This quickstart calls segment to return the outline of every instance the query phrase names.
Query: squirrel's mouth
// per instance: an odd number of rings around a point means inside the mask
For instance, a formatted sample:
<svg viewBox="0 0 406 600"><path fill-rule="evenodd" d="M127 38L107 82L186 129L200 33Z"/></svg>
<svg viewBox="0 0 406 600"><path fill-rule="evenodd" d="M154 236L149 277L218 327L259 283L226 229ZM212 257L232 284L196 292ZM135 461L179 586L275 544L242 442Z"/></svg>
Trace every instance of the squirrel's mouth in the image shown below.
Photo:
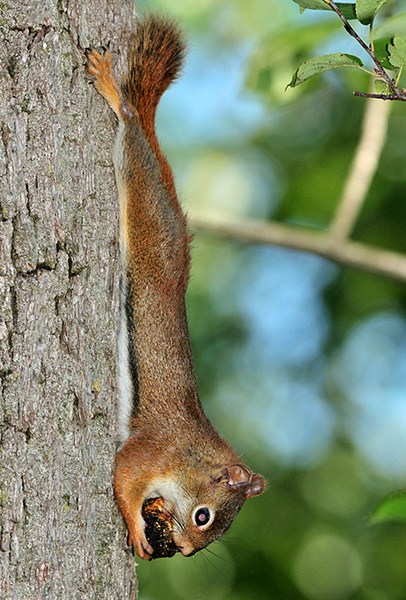
<svg viewBox="0 0 406 600"><path fill-rule="evenodd" d="M174 532L173 537L173 542L177 547L179 552L181 552L183 556L188 557L193 555L197 551L192 544L188 538L185 534L179 533Z"/></svg>

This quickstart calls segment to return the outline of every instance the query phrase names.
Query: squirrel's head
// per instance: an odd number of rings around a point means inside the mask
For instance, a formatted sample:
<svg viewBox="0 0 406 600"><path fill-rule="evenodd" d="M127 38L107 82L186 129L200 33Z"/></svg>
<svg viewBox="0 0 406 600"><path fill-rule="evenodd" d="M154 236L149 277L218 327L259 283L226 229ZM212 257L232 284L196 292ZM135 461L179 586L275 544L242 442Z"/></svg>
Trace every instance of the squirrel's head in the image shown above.
<svg viewBox="0 0 406 600"><path fill-rule="evenodd" d="M173 541L184 556L191 556L222 536L227 531L246 499L259 495L265 490L265 482L262 476L253 472L244 464L232 464L209 474L202 474L193 486L183 486L174 481L168 482L161 491L165 507L173 520Z"/></svg>

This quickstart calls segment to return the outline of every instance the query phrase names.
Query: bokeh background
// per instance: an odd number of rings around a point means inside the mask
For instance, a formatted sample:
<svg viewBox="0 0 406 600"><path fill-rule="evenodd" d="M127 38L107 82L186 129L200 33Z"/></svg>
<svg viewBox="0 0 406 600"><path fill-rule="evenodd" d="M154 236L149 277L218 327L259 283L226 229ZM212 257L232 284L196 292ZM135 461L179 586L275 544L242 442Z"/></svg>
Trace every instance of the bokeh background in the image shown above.
<svg viewBox="0 0 406 600"><path fill-rule="evenodd" d="M187 298L191 336L203 406L218 430L240 450L249 464L267 477L270 485L264 496L248 501L226 537L191 559L176 557L139 565L140 600L356 599L390 600L406 598L406 526L399 523L370 524L369 516L383 496L406 487L406 285L339 266L315 256L273 247L252 246L200 234L194 238L192 276ZM306 11L302 16L292 0L139 0L139 13L161 9L178 17L189 35L190 49L183 77L164 97L158 116L159 136L175 173L179 195L186 209L268 219L320 228L327 227L335 210L359 136L365 100L352 97L352 89L368 91L368 76L358 72L329 73L293 90L284 91L299 63L311 55L339 51L361 54L333 14ZM384 153L353 237L358 240L406 253L406 106L393 105Z"/></svg>

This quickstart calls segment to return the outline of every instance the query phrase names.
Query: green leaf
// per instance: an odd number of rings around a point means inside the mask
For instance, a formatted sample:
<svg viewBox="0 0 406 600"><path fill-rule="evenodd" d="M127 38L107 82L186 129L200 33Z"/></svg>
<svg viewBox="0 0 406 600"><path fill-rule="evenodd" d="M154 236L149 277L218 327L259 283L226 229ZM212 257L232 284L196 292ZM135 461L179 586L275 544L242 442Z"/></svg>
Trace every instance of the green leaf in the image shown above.
<svg viewBox="0 0 406 600"><path fill-rule="evenodd" d="M352 20L357 19L356 10L356 5L352 3L344 3L336 2L337 7L339 8L343 15L347 20Z"/></svg>
<svg viewBox="0 0 406 600"><path fill-rule="evenodd" d="M394 38L393 45L388 46L389 54L389 61L393 68L394 67L403 69L406 64L406 36L397 36Z"/></svg>
<svg viewBox="0 0 406 600"><path fill-rule="evenodd" d="M375 55L378 60L383 67L387 69L392 70L393 68L389 61L389 47L393 40L394 37L386 36L381 38L374 40L374 49Z"/></svg>
<svg viewBox="0 0 406 600"><path fill-rule="evenodd" d="M376 507L369 520L373 524L394 521L406 522L406 493L399 493L401 494L392 495L386 498Z"/></svg>
<svg viewBox="0 0 406 600"><path fill-rule="evenodd" d="M332 10L328 3L323 0L292 0L296 3L301 7L301 12L307 8L313 10ZM336 4L347 20L355 19L357 18L356 11L356 7L355 3L350 3L336 2Z"/></svg>
<svg viewBox="0 0 406 600"><path fill-rule="evenodd" d="M361 23L365 25L369 25L374 19L376 14L381 7L390 0L356 0L356 14L358 19Z"/></svg>
<svg viewBox="0 0 406 600"><path fill-rule="evenodd" d="M327 10L330 8L327 3L322 0L293 0L298 4L299 4L301 8L305 9L307 8L313 10Z"/></svg>
<svg viewBox="0 0 406 600"><path fill-rule="evenodd" d="M336 53L334 54L324 55L316 57L304 62L296 71L287 87L294 87L314 76L325 71L341 67L354 68L358 69L364 65L358 57L348 54Z"/></svg>
<svg viewBox="0 0 406 600"><path fill-rule="evenodd" d="M390 36L392 37L396 35L406 36L406 13L403 13L387 18L378 26L374 30L374 35L377 37L386 36Z"/></svg>
<svg viewBox="0 0 406 600"><path fill-rule="evenodd" d="M385 81L381 80L383 79L378 79L374 81L375 85L375 88L377 93L380 94L385 94L389 92L388 86Z"/></svg>

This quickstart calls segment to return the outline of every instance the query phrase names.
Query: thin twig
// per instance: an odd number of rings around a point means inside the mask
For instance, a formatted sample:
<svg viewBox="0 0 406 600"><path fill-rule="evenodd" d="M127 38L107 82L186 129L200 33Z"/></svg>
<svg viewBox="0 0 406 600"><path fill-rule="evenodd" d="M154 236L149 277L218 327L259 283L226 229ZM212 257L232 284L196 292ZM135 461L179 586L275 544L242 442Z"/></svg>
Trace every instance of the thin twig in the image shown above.
<svg viewBox="0 0 406 600"><path fill-rule="evenodd" d="M367 98L379 99L386 100L395 100L406 101L406 94L401 94L400 96L392 94L380 94L368 93L356 92L357 91L353 92L354 97L355 96Z"/></svg>
<svg viewBox="0 0 406 600"><path fill-rule="evenodd" d="M288 225L249 219L239 220L234 217L227 215L192 213L190 220L191 229L197 232L203 232L242 242L274 245L298 250L311 252L338 263L360 269L367 272L388 277L406 282L406 256L383 249L371 247L359 242L335 240L329 233L307 230Z"/></svg>
<svg viewBox="0 0 406 600"><path fill-rule="evenodd" d="M402 95L400 91L396 86L395 83L389 76L376 57L374 53L371 49L362 39L352 27L343 14L337 6L334 0L324 0L324 2L330 6L336 13L342 21L347 32L358 42L371 58L375 64L375 69L385 81L392 90L395 96L400 99Z"/></svg>
<svg viewBox="0 0 406 600"><path fill-rule="evenodd" d="M391 105L370 99L366 102L366 108L363 121L361 135L352 163L346 183L333 220L329 229L331 234L336 238L342 240L350 235L360 212L378 165L379 160L386 138Z"/></svg>

